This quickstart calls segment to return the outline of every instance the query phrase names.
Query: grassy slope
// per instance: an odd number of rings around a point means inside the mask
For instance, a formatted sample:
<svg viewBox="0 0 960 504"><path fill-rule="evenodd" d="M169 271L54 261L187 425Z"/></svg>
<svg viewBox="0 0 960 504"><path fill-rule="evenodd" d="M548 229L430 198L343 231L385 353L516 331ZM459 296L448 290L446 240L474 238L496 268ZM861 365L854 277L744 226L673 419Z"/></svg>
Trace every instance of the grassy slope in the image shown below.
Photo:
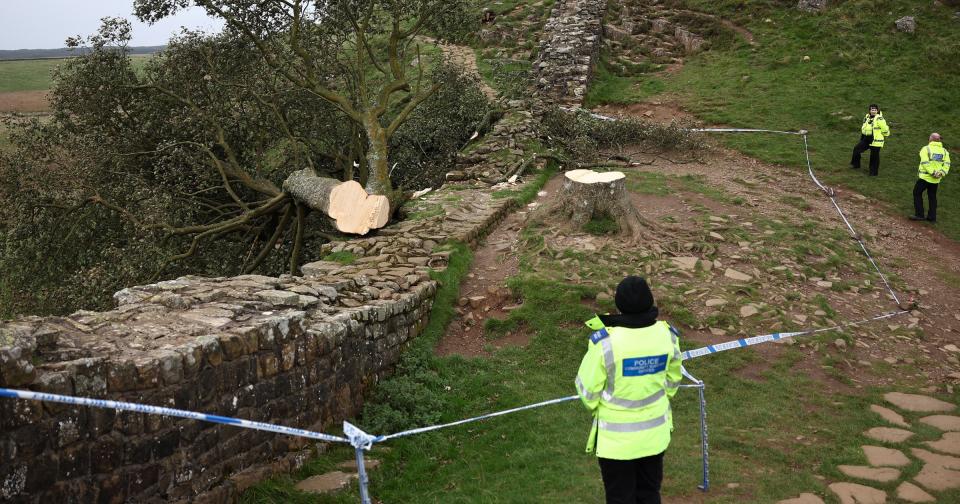
<svg viewBox="0 0 960 504"><path fill-rule="evenodd" d="M955 85L960 69L956 54L960 53L960 26L949 7L936 7L928 1L850 1L833 4L825 15L809 15L784 6L785 2L758 1L751 4L749 13L737 7L744 2L729 0L687 0L687 6L729 18L753 31L758 44L754 49L743 43L729 50L708 52L690 59L681 73L667 80L668 91L679 94L685 106L710 123L749 127L810 130L814 166L830 183L848 186L892 205L904 215L912 212L911 188L916 178L917 154L932 130L943 133L947 147L960 154L960 124L953 117L960 99L960 86ZM870 178L848 169L850 152L858 137L859 125L868 103L880 103L894 133L882 152L880 178ZM803 154L793 140L757 135L724 138L732 146L767 161L802 166ZM940 229L953 239L960 239L960 204L960 182L947 178L940 191ZM893 28L894 20L904 15L916 16L919 28L916 34L897 33ZM811 62L802 62L803 56L810 56Z"/></svg>

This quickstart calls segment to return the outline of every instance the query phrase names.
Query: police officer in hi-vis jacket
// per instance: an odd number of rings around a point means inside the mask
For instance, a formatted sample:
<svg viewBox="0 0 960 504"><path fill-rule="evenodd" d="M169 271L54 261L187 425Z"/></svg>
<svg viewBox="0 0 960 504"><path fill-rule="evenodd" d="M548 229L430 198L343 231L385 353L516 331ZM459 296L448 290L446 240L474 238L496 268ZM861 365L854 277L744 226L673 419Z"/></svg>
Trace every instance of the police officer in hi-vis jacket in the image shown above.
<svg viewBox="0 0 960 504"><path fill-rule="evenodd" d="M854 148L850 167L858 170L861 166L861 156L864 151L870 149L869 176L877 176L879 168L880 152L884 145L885 139L890 136L890 130L879 106L875 104L871 104L867 113L861 126L861 135L859 143Z"/></svg>
<svg viewBox="0 0 960 504"><path fill-rule="evenodd" d="M915 211L914 215L909 218L912 220L926 220L932 223L937 222L937 190L943 178L949 173L951 164L949 151L944 148L939 133L931 133L928 145L922 148L919 153L920 163L918 169L918 178L913 191ZM926 192L929 200L929 210L924 217L923 193Z"/></svg>
<svg viewBox="0 0 960 504"><path fill-rule="evenodd" d="M593 425L587 445L587 452L596 451L604 484L607 504L659 504L664 452L670 443L673 424L669 399L675 395L681 380L681 358L677 331L666 322L657 320L658 314L650 288L643 277L627 276L617 287L615 301L620 315L600 315L586 323L593 331L575 381L580 398L593 415Z"/></svg>

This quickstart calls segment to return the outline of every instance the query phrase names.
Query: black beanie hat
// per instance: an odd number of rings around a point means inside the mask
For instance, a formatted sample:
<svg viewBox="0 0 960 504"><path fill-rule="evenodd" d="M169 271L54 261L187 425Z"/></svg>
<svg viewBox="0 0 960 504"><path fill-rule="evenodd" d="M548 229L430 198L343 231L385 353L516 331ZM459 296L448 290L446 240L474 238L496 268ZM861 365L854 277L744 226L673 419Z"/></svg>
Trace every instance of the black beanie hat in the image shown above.
<svg viewBox="0 0 960 504"><path fill-rule="evenodd" d="M635 276L628 276L621 281L617 287L615 297L615 302L618 309L622 314L638 314L648 312L654 305L654 299L651 291L646 281L643 277Z"/></svg>
<svg viewBox="0 0 960 504"><path fill-rule="evenodd" d="M874 109L874 108L878 110L879 111L881 110L878 104L870 104L868 108L868 110L870 109Z"/></svg>

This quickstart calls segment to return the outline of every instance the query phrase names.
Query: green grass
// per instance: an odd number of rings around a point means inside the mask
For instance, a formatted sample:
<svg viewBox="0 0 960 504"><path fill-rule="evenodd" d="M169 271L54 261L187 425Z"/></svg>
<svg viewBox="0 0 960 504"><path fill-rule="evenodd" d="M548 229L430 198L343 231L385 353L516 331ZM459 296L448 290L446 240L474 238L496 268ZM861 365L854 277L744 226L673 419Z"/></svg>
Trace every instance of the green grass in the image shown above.
<svg viewBox="0 0 960 504"><path fill-rule="evenodd" d="M584 100L584 106L589 108L601 105L616 104L625 104L636 103L666 90L666 85L661 79L640 73L636 75L623 75L616 73L608 62L606 57L602 57L600 64L596 68L594 77Z"/></svg>
<svg viewBox="0 0 960 504"><path fill-rule="evenodd" d="M0 93L20 91L40 91L50 89L52 85L52 72L66 59L37 59L31 60L0 61ZM131 55L133 67L140 70L152 56L148 55Z"/></svg>
<svg viewBox="0 0 960 504"><path fill-rule="evenodd" d="M769 502L812 491L824 496L829 494L818 475L831 481L846 479L835 470L838 464L863 464L861 432L882 423L867 407L878 402L883 391L871 390L856 395L828 394L804 372L794 369L805 356L795 348L786 348L782 357L768 364L751 352L733 352L689 363L688 370L708 383L712 486L709 502ZM582 453L591 418L577 401L389 442L390 451L371 454L384 465L370 475L372 496L384 502L470 503L475 502L552 502L595 503L602 492L595 456ZM539 240L529 240L521 259L521 273L508 284L524 303L510 314L511 327L523 325L535 333L528 347L499 350L488 358L430 357L431 379L442 408L436 421L444 422L573 393L572 379L588 342L582 322L593 313L584 301L594 298L597 288L548 279L551 273L569 268L567 260L592 259L574 254L557 254L547 261L537 252ZM697 499L700 470L697 395L683 390L674 401L675 429L665 464L664 494L678 501ZM335 448L294 476L275 478L248 491L241 502L251 504L291 502L348 503L357 502L357 487L338 495L310 498L291 488L298 479L326 471L351 456L349 449ZM452 316L459 278L467 271L469 251L458 249L440 289L430 325L411 350L422 352L437 341ZM668 295L660 303L665 313L678 311ZM761 368L760 378L743 376L742 369ZM613 285L616 271L597 281ZM916 465L906 468L905 478L920 470ZM371 425L367 417L357 419L359 426ZM921 437L935 440L936 433L924 432ZM537 231L525 230L530 239Z"/></svg>
<svg viewBox="0 0 960 504"><path fill-rule="evenodd" d="M354 263L358 257L355 254L349 251L339 251L337 252L333 252L323 257L323 260L337 262L341 264L348 265Z"/></svg>
<svg viewBox="0 0 960 504"><path fill-rule="evenodd" d="M27 91L48 90L51 86L52 71L62 63L64 59L41 59L39 60L7 61L0 61L0 92Z"/></svg>
<svg viewBox="0 0 960 504"><path fill-rule="evenodd" d="M916 177L919 151L933 130L944 135L945 145L955 153L960 142L960 124L953 119L955 104L960 102L960 86L944 85L960 76L960 24L952 21L953 9L918 0L832 3L824 15L805 14L772 0L752 2L748 13L736 0L686 0L686 6L725 17L752 30L758 44L753 48L742 42L690 58L681 73L664 79L667 91L681 99L686 107L708 122L743 127L809 130L813 167L828 184L847 186L886 203L905 215L912 212L911 190ZM858 139L860 123L869 103L879 103L891 125L892 135L883 151L879 177L866 177L864 172L847 169L852 148ZM766 135L722 136L726 144L766 161L804 168L803 144L795 138ZM960 239L960 182L947 177L942 185L938 228L953 239ZM916 16L919 26L916 34L897 33L893 28L894 20L905 15Z"/></svg>
<svg viewBox="0 0 960 504"><path fill-rule="evenodd" d="M673 192L668 184L666 175L655 172L650 172L628 171L627 188L634 193L654 195L665 196Z"/></svg>

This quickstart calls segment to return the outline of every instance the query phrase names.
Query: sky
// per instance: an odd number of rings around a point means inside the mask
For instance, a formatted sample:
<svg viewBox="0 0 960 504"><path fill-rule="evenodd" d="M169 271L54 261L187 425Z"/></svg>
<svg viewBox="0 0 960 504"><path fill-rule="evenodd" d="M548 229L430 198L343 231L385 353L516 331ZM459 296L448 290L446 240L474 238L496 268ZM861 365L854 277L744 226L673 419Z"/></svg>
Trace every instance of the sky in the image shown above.
<svg viewBox="0 0 960 504"><path fill-rule="evenodd" d="M179 31L181 26L208 31L218 31L222 24L208 17L202 10L194 8L180 12L175 16L163 20L151 26L136 20L132 14L134 0L0 0L0 50L19 49L46 49L63 47L66 37L77 35L87 36L96 32L100 24L100 18L108 16L128 18L133 24L131 46L148 46L165 44L172 34Z"/></svg>

